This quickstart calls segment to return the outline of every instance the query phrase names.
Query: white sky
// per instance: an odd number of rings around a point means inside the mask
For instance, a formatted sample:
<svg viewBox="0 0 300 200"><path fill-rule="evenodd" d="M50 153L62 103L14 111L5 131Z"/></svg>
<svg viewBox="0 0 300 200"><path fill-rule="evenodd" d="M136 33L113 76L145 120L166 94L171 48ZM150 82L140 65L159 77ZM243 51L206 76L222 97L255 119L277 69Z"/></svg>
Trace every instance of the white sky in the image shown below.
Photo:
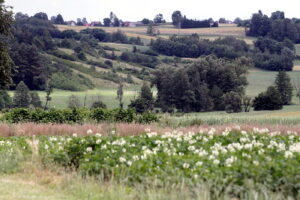
<svg viewBox="0 0 300 200"><path fill-rule="evenodd" d="M75 20L78 18L86 17L88 21L98 21L109 16L110 11L112 11L116 14L118 18L124 21L137 21L146 18L153 19L156 14L162 13L167 21L171 21L171 15L174 10L179 10L189 18L200 19L206 19L212 17L215 21L221 17L232 20L239 16L243 19L247 19L251 17L252 13L256 12L260 9L266 14L270 16L271 12L278 10L284 11L287 18L295 17L300 18L300 0L246 0L248 1L242 0L5 0L5 4L14 7L14 12L23 12L32 15L38 12L44 12L48 14L49 18L54 15L61 13L65 20Z"/></svg>

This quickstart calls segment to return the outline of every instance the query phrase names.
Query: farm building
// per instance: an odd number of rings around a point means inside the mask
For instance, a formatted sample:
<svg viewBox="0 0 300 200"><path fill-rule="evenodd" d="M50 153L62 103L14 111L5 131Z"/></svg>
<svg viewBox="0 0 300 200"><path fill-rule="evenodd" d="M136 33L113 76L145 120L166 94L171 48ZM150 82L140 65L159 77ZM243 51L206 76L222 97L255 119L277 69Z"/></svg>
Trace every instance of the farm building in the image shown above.
<svg viewBox="0 0 300 200"><path fill-rule="evenodd" d="M76 22L74 21L67 21L67 23L66 21L67 25L72 26L76 26Z"/></svg>

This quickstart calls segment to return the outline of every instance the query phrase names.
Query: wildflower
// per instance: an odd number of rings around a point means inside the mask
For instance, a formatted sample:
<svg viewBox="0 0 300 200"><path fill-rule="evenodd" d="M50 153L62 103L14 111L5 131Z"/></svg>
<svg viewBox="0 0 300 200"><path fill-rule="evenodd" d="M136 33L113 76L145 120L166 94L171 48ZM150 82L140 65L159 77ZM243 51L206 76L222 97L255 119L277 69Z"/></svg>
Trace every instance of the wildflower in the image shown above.
<svg viewBox="0 0 300 200"><path fill-rule="evenodd" d="M73 133L73 137L77 137L77 133Z"/></svg>
<svg viewBox="0 0 300 200"><path fill-rule="evenodd" d="M199 161L195 164L195 165L199 167L203 165L203 162Z"/></svg>
<svg viewBox="0 0 300 200"><path fill-rule="evenodd" d="M254 162L253 160L253 164L256 166L260 165L259 164L259 162L255 160Z"/></svg>
<svg viewBox="0 0 300 200"><path fill-rule="evenodd" d="M127 165L130 166L132 165L132 161L128 160L130 161L127 161Z"/></svg>
<svg viewBox="0 0 300 200"><path fill-rule="evenodd" d="M88 131L87 129L87 134L90 135L94 132L90 129Z"/></svg>
<svg viewBox="0 0 300 200"><path fill-rule="evenodd" d="M190 151L194 151L195 149L195 147L193 146L189 146L188 149Z"/></svg>
<svg viewBox="0 0 300 200"><path fill-rule="evenodd" d="M221 162L219 160L215 159L213 162L213 164L217 165Z"/></svg>
<svg viewBox="0 0 300 200"><path fill-rule="evenodd" d="M121 163L125 163L126 162L126 158L122 157L120 157L119 160Z"/></svg>
<svg viewBox="0 0 300 200"><path fill-rule="evenodd" d="M183 166L183 168L187 169L188 168L191 166L187 163L184 163Z"/></svg>
<svg viewBox="0 0 300 200"><path fill-rule="evenodd" d="M100 139L96 140L96 144L100 144L102 141L103 140Z"/></svg>
<svg viewBox="0 0 300 200"><path fill-rule="evenodd" d="M95 136L99 137L103 136L99 133L96 133Z"/></svg>
<svg viewBox="0 0 300 200"><path fill-rule="evenodd" d="M289 149L291 152L300 153L300 143L296 143L292 145L291 145Z"/></svg>
<svg viewBox="0 0 300 200"><path fill-rule="evenodd" d="M92 152L92 147L87 147L86 150L86 152Z"/></svg>
<svg viewBox="0 0 300 200"><path fill-rule="evenodd" d="M286 151L284 155L285 158L292 158L293 157L293 153L290 151Z"/></svg>

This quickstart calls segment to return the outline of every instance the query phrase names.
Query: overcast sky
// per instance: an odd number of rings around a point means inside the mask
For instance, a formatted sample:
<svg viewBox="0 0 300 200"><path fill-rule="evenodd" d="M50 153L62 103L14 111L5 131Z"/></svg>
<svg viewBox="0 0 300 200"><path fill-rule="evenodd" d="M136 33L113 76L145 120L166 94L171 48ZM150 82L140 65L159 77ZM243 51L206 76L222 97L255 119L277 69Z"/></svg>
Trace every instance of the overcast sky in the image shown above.
<svg viewBox="0 0 300 200"><path fill-rule="evenodd" d="M86 17L88 21L98 21L109 16L110 11L113 11L118 17L124 21L137 21L146 18L153 19L156 14L162 13L167 21L171 21L171 15L174 10L179 10L189 18L200 19L206 19L211 17L216 20L222 17L231 20L235 19L237 17L244 19L250 18L252 14L260 9L266 14L269 15L274 11L279 10L284 11L287 17L295 17L300 18L300 0L233 0L5 0L5 5L10 5L14 7L14 12L23 12L32 15L38 12L44 12L48 14L49 18L54 15L62 14L65 20L75 20L78 18Z"/></svg>

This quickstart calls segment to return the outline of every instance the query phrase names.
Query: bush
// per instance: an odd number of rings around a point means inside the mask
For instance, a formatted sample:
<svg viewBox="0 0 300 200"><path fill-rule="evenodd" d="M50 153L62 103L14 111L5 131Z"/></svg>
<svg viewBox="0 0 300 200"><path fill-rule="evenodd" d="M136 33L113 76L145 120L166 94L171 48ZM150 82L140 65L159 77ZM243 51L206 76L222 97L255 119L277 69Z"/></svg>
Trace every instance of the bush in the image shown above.
<svg viewBox="0 0 300 200"><path fill-rule="evenodd" d="M87 61L87 64L96 66L97 67L109 69L107 68L111 68L111 65L109 64L105 61L105 63L101 62L93 61L89 60L91 61Z"/></svg>
<svg viewBox="0 0 300 200"><path fill-rule="evenodd" d="M158 122L159 120L159 118L154 113L148 112L146 112L142 114L137 117L137 122L143 124L147 124L155 122Z"/></svg>
<svg viewBox="0 0 300 200"><path fill-rule="evenodd" d="M101 108L106 109L107 107L101 100L97 100L99 101L95 101L92 105L91 108L93 109L97 108Z"/></svg>
<svg viewBox="0 0 300 200"><path fill-rule="evenodd" d="M86 121L90 120L98 122L120 122L131 123L135 122L140 123L149 123L158 121L158 117L151 113L145 113L142 115L137 114L134 110L130 109L116 109L110 110L102 108L96 108L91 110L83 109L85 108L79 109L75 108L71 109L53 109L47 110L35 109L15 108L4 114L3 119L11 123L21 123L25 122L44 123L53 123L57 124L70 123L82 123Z"/></svg>
<svg viewBox="0 0 300 200"><path fill-rule="evenodd" d="M76 61L77 59L75 56L71 55L68 54L62 51L58 50L52 50L54 51L49 51L49 53L57 57L68 60L72 61Z"/></svg>
<svg viewBox="0 0 300 200"><path fill-rule="evenodd" d="M268 88L266 92L261 93L254 99L253 104L254 110L258 111L263 110L278 110L282 109L283 105L280 95L280 94L276 88L272 86Z"/></svg>
<svg viewBox="0 0 300 200"><path fill-rule="evenodd" d="M234 92L229 92L224 95L225 105L225 111L228 113L234 113L241 112L242 110L242 99L240 95L238 93Z"/></svg>
<svg viewBox="0 0 300 200"><path fill-rule="evenodd" d="M76 91L81 91L94 88L94 84L87 78L83 76L80 73L79 75L75 74L71 74L58 72L53 74L51 79L52 81L53 86L58 89Z"/></svg>

